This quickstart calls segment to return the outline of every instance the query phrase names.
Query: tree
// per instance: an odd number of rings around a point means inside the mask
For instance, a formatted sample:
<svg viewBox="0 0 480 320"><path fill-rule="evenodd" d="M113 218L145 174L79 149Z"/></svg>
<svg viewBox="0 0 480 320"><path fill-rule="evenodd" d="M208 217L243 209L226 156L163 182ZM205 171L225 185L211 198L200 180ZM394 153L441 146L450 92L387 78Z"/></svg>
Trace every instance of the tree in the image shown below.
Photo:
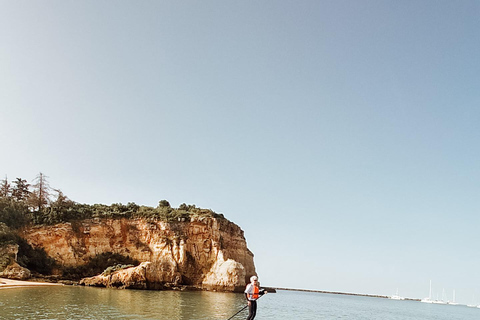
<svg viewBox="0 0 480 320"><path fill-rule="evenodd" d="M55 201L51 202L51 208L55 210L63 213L64 212L68 209L73 207L75 203L75 202L71 200L66 196L65 196L61 190L57 189L53 189L53 191L58 194L57 195Z"/></svg>
<svg viewBox="0 0 480 320"><path fill-rule="evenodd" d="M0 197L3 198L9 198L11 195L11 185L8 183L7 176L5 176L5 180L4 178L0 183Z"/></svg>
<svg viewBox="0 0 480 320"><path fill-rule="evenodd" d="M72 206L74 202L71 200L66 196L64 194L61 190L57 189L53 189L53 191L57 193L57 195L56 199L52 204L52 206L54 206L58 208L66 208Z"/></svg>
<svg viewBox="0 0 480 320"><path fill-rule="evenodd" d="M25 202L12 201L11 199L0 198L0 221L12 228L19 228L27 224L29 220L29 216L28 207Z"/></svg>
<svg viewBox="0 0 480 320"><path fill-rule="evenodd" d="M158 207L161 208L165 207L169 208L171 207L170 204L167 200L163 200L159 201L159 203Z"/></svg>
<svg viewBox="0 0 480 320"><path fill-rule="evenodd" d="M51 190L47 178L47 176L40 172L34 180L35 184L33 186L34 190L31 194L31 199L30 197L32 207L36 208L38 211L42 211L45 206L49 203L49 199Z"/></svg>
<svg viewBox="0 0 480 320"><path fill-rule="evenodd" d="M41 214L40 216L36 217L38 221L37 222L45 223L50 224L58 223L63 221L68 214L69 209L73 207L75 203L66 196L65 196L61 190L57 189L53 189L54 192L57 193L56 199L50 203L50 207L46 208Z"/></svg>
<svg viewBox="0 0 480 320"><path fill-rule="evenodd" d="M30 186L27 182L27 181L20 178L16 178L16 180L12 182L15 184L12 189L11 194L13 199L21 202L27 200L30 194L29 188Z"/></svg>

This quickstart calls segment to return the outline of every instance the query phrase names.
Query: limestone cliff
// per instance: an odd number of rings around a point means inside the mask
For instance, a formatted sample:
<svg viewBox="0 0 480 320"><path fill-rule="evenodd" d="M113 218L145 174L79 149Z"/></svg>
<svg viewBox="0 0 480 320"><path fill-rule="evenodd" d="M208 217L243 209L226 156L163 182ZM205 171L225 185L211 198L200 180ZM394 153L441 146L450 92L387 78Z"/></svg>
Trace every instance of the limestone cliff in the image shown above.
<svg viewBox="0 0 480 320"><path fill-rule="evenodd" d="M13 279L20 280L25 280L31 278L31 272L27 269L21 266L16 262L17 258L18 250L19 246L16 244L9 244L0 246L0 277Z"/></svg>
<svg viewBox="0 0 480 320"><path fill-rule="evenodd" d="M118 286L140 288L160 288L166 285L190 285L208 289L232 291L244 287L251 275L256 274L253 259L253 255L247 247L243 231L235 224L225 219L210 217L191 217L189 221L168 222L152 219L92 219L69 223L64 223L51 226L37 226L23 229L21 235L33 248L41 248L62 267L72 267L84 265L97 255L104 253L115 253L130 257L144 263L139 266L125 270L114 275L94 277L83 282L88 285Z"/></svg>

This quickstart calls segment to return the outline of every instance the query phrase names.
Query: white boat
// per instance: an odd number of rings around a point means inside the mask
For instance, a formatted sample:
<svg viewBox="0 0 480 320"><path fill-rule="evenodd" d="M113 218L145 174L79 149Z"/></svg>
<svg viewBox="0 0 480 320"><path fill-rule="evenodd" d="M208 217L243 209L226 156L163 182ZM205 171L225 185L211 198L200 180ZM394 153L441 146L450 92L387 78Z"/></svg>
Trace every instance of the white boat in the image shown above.
<svg viewBox="0 0 480 320"><path fill-rule="evenodd" d="M444 288L442 291L442 299L439 299L439 295L437 292L437 299L432 302L435 304L447 304L445 292Z"/></svg>
<svg viewBox="0 0 480 320"><path fill-rule="evenodd" d="M390 299L397 300L405 300L405 298L398 295L398 287L396 293L396 294L389 297Z"/></svg>
<svg viewBox="0 0 480 320"><path fill-rule="evenodd" d="M438 297L438 292L437 295L437 299L432 302L435 304L447 304L445 297L445 291L443 288L442 294L442 298L441 301Z"/></svg>
<svg viewBox="0 0 480 320"><path fill-rule="evenodd" d="M421 302L426 303L434 303L434 301L429 298L425 298L421 300Z"/></svg>
<svg viewBox="0 0 480 320"><path fill-rule="evenodd" d="M468 307L472 307L474 308L479 307L479 306L475 304L475 295L473 294L472 298L473 304L470 304L466 306Z"/></svg>
<svg viewBox="0 0 480 320"><path fill-rule="evenodd" d="M436 299L438 300L435 300L431 303L438 304L445 304L445 305L448 303L443 300Z"/></svg>
<svg viewBox="0 0 480 320"><path fill-rule="evenodd" d="M448 302L449 305L459 305L459 303L455 302L455 290L453 290L453 300L452 302Z"/></svg>
<svg viewBox="0 0 480 320"><path fill-rule="evenodd" d="M432 291L432 283L430 279L430 284L429 297L427 298L422 299L421 302L426 303L434 303L434 300L431 299Z"/></svg>

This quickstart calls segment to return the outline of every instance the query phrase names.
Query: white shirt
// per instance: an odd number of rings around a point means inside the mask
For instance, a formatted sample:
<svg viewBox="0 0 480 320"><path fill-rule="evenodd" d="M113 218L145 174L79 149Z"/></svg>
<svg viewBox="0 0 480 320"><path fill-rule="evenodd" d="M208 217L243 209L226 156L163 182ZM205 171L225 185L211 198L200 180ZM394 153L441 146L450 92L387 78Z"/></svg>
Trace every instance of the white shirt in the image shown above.
<svg viewBox="0 0 480 320"><path fill-rule="evenodd" d="M249 295L248 300L253 301L257 300L250 297L251 296L255 293L254 288L254 284L253 286L250 282L250 284L248 284L244 292Z"/></svg>

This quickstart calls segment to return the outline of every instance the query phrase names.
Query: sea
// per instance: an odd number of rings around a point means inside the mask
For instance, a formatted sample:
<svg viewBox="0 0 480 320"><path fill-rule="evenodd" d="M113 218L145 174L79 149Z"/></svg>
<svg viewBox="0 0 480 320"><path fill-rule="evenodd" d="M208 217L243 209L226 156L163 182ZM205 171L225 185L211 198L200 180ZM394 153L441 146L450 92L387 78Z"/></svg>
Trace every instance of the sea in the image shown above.
<svg viewBox="0 0 480 320"><path fill-rule="evenodd" d="M228 320L247 319L244 294L195 291L163 291L125 290L72 286L51 286L49 287L31 287L0 289L0 319L144 319L187 320ZM258 310L256 320L348 319L389 320L419 319L456 320L480 319L480 309L463 306L426 304L416 301L403 301L361 296L278 290L277 293L270 293L261 297L258 303Z"/></svg>

